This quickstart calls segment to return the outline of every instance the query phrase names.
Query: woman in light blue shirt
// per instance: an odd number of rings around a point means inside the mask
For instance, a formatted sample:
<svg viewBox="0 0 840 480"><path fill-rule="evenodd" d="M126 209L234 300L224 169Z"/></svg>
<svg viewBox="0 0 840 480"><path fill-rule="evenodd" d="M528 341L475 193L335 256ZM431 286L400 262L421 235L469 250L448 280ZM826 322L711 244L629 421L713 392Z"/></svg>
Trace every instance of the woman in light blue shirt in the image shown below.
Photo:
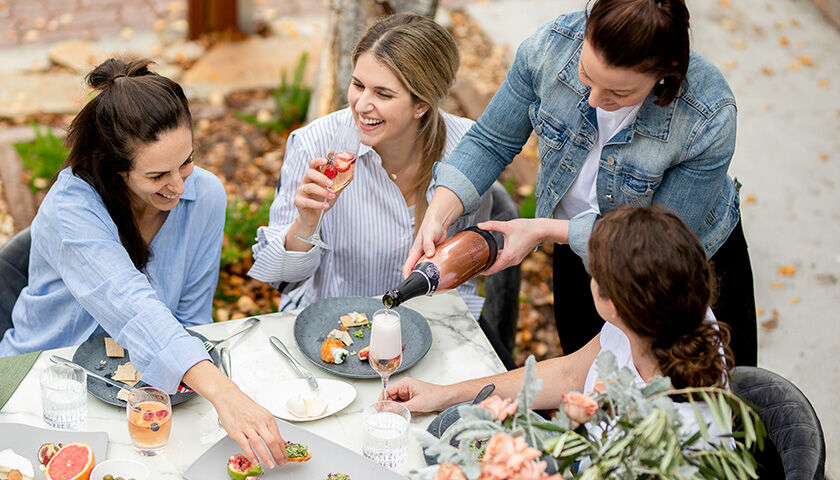
<svg viewBox="0 0 840 480"><path fill-rule="evenodd" d="M13 325L0 340L0 356L75 345L103 330L130 351L131 361L146 383L173 393L182 382L213 403L226 430L253 461L257 460L248 444L249 438L266 466L273 467L262 440L279 464L286 461L285 449L272 415L245 395L212 364L201 342L183 328L211 322L212 301L217 282L226 206L225 190L217 177L193 164L191 121L188 103L179 85L147 70L148 60L126 63L112 58L92 71L86 81L99 92L72 121L68 135L70 150L66 168L60 172L32 222L29 285L21 292L12 314Z"/></svg>

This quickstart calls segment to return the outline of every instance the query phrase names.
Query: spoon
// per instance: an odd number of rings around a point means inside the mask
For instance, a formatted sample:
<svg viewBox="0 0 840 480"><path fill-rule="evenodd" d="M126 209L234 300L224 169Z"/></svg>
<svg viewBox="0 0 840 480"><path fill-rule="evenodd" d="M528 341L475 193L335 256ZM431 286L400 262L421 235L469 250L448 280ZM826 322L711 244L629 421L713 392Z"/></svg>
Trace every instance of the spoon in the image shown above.
<svg viewBox="0 0 840 480"><path fill-rule="evenodd" d="M473 406L483 401L491 395L495 389L495 385L493 383L489 383L482 388L478 393L475 398L472 402Z"/></svg>

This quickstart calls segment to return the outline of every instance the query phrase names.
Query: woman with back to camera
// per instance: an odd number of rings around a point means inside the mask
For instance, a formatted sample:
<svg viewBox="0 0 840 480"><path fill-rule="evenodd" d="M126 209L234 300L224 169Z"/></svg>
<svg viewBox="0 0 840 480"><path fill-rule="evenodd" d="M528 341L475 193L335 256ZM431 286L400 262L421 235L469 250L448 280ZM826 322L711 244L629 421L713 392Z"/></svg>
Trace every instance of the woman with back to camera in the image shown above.
<svg viewBox="0 0 840 480"><path fill-rule="evenodd" d="M269 226L258 228L254 254L254 265L248 275L273 285L285 293L281 300L280 311L301 308L323 298L354 295L365 296L381 295L398 284L402 277L400 268L409 250L416 226L422 221L431 192L432 165L439 160L444 162L473 122L441 111L439 106L455 78L459 61L457 46L448 31L430 19L416 14L399 14L382 19L365 32L353 50L354 69L348 91L349 107L318 119L290 135L275 199L271 207ZM359 128L362 142L353 172L353 182L339 193L341 198L329 188L333 183L324 167L334 130L340 125ZM457 288L474 317L478 320L509 368L516 364L488 329L480 315L484 299L478 296L474 280ZM489 218L491 204L489 194L476 199L477 212L449 226L450 234ZM326 209L319 235L332 248L328 252L294 237L307 237L315 231L320 213Z"/></svg>
<svg viewBox="0 0 840 480"><path fill-rule="evenodd" d="M624 205L663 205L675 211L698 236L719 280L719 295L713 309L718 320L731 326L733 351L738 365L757 364L757 336L751 266L740 220L738 182L726 175L735 146L736 116L735 98L721 73L703 57L689 49L689 13L683 0L596 0L588 11L561 15L522 43L504 82L485 111L447 161L435 169L435 193L402 271L405 276L423 255L431 255L446 235L446 227L463 213L476 209L478 195L486 190L519 151L532 131L539 137L540 164L536 186L537 218L483 223L479 227L504 233L505 246L487 275L519 262L542 242L554 242L554 274L555 318L564 352L571 353L588 342L602 325L588 292L588 237L603 214Z"/></svg>
<svg viewBox="0 0 840 480"><path fill-rule="evenodd" d="M87 75L87 83L98 92L71 122L67 137L70 152L65 166L48 192L31 226L29 284L20 294L12 313L13 325L0 342L0 356L80 344L103 330L129 351L131 362L142 374L142 381L173 394L182 382L212 403L225 429L254 463L257 453L269 469L286 462L285 446L272 414L255 403L213 365L201 341L183 328L211 322L212 301L218 279L226 203L225 190L217 177L195 165L189 105L179 84L148 70L149 60L125 62L110 58Z"/></svg>
<svg viewBox="0 0 840 480"><path fill-rule="evenodd" d="M571 391L592 392L599 378L595 359L600 352L609 351L614 355L618 366L631 368L639 385L646 384L653 376L668 376L674 388L718 386L728 388L728 367L731 363L727 327L716 323L710 309L715 289L713 273L701 244L691 230L674 214L661 207L626 207L607 212L595 226L589 241L589 270L592 274L590 288L595 307L605 322L597 335L578 351L537 363L536 376L544 381L543 387L533 404L534 409L553 409L562 404L562 395ZM402 402L412 411L427 412L442 410L451 405L470 400L488 383L496 384L496 393L503 398L516 398L524 378L524 368L502 374L443 386L406 378L389 385L387 394L390 399ZM690 402L676 404L679 413L688 426L696 423L694 409ZM706 405L699 404L704 420L713 423L711 413ZM715 437L722 434L712 423L711 435Z"/></svg>

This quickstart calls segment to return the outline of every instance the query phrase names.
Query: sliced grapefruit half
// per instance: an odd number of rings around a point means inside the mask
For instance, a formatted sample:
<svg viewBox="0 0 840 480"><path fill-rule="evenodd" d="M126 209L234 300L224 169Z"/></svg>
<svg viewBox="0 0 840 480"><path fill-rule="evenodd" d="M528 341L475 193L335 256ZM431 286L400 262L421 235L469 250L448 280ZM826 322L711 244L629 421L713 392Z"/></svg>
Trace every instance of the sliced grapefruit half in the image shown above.
<svg viewBox="0 0 840 480"><path fill-rule="evenodd" d="M81 442L73 442L65 445L54 454L47 465L44 473L46 480L89 480L90 474L92 469L95 464L94 453L92 449L88 444Z"/></svg>

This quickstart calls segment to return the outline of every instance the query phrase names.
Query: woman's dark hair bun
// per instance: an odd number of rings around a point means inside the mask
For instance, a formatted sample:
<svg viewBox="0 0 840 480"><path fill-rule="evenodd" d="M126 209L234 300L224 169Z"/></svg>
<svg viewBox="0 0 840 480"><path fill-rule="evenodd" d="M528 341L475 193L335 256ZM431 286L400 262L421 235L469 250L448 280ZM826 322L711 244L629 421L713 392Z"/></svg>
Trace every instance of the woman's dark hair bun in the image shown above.
<svg viewBox="0 0 840 480"><path fill-rule="evenodd" d="M87 84L94 89L101 90L105 88L116 80L121 77L128 77L149 75L154 73L148 70L148 65L152 64L153 60L147 59L135 60L126 62L122 60L114 58L110 58L96 67L87 75L86 80Z"/></svg>

